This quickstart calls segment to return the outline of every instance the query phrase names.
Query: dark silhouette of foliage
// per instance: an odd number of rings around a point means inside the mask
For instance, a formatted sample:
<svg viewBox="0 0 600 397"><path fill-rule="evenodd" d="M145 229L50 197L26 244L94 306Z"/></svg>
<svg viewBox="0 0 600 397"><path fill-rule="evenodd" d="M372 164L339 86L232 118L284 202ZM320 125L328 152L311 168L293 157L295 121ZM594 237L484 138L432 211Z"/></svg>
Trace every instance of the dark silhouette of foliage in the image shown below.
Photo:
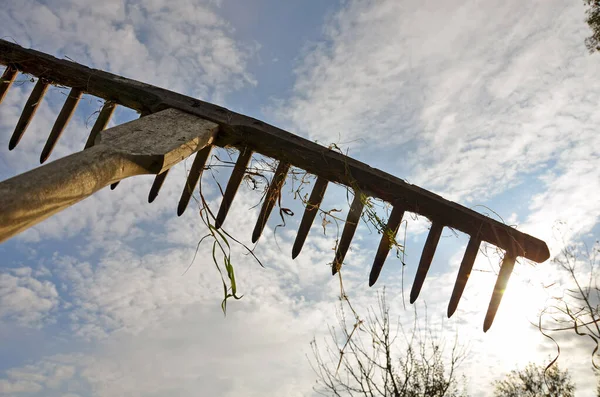
<svg viewBox="0 0 600 397"><path fill-rule="evenodd" d="M586 21L592 31L592 35L585 39L585 44L590 53L600 52L600 0L584 0L584 2L587 6L586 15Z"/></svg>
<svg viewBox="0 0 600 397"><path fill-rule="evenodd" d="M575 386L567 370L560 370L557 364L553 364L549 368L530 363L523 370L514 370L507 374L504 379L494 382L494 397L574 397Z"/></svg>

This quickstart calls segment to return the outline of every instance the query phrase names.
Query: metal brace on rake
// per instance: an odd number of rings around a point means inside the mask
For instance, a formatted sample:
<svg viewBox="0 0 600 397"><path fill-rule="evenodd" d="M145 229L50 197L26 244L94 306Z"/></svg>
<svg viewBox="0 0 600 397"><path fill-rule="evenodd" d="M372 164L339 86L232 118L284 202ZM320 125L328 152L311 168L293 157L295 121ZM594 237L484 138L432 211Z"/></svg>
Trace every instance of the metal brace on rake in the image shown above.
<svg viewBox="0 0 600 397"><path fill-rule="evenodd" d="M151 203L156 197L171 167L196 152L177 210L178 216L183 213L200 178L212 146L238 148L239 155L224 194L215 224L218 229L223 223L254 152L276 159L279 163L267 192L252 237L253 243L259 239L290 167L295 166L317 176L293 246L292 258L300 253L329 183L345 185L354 189L354 197L337 249L332 268L334 274L340 269L358 224L364 204L363 195L375 197L390 203L393 207L371 269L369 286L376 282L405 212L413 212L427 217L432 223L420 260L410 296L411 304L418 298L444 226L469 234L470 239L461 263L448 308L448 317L455 313L482 241L504 249L505 254L484 321L484 332L490 328L517 258L522 257L540 263L549 259L548 246L540 240L342 154L260 121L190 97L65 60L0 40L0 64L6 65L0 85L0 103L19 72L36 76L38 80L17 123L9 144L10 151L17 146L50 84L72 87L41 154L41 164L47 159L74 111L83 92L106 100L83 150L0 183L0 238L1 242L109 185L114 185L124 178L142 174L156 174L148 199ZM142 113L141 119L104 130L117 104Z"/></svg>

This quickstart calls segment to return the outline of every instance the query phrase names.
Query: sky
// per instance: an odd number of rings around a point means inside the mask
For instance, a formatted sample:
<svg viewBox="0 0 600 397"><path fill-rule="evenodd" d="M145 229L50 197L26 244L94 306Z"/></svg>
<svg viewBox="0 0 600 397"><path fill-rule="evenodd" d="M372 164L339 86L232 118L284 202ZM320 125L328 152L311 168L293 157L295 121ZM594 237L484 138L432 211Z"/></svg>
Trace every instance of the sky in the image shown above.
<svg viewBox="0 0 600 397"><path fill-rule="evenodd" d="M218 104L278 126L327 146L333 142L357 159L504 222L546 241L554 257L567 244L592 244L600 235L600 136L596 130L600 122L600 56L588 54L583 40L589 34L582 3L564 0L530 1L378 1L164 0L22 0L4 2L0 16L0 38ZM0 394L11 396L195 396L199 395L312 396L316 377L311 368L311 339L324 346L339 304L339 280L330 276L337 230L334 222L323 229L318 218L298 259L290 255L302 208L288 179L281 204L295 213L282 228L274 213L255 250L264 269L237 245L231 251L241 301L228 300L226 317L221 310L222 283L211 257L211 243L197 245L206 231L194 201L180 218L175 211L191 160L174 167L155 203L146 203L152 177L144 176L124 180L114 192L106 189L0 245ZM415 309L438 336L468 346L468 355L460 368L471 396L491 396L493 381L531 361L544 365L556 356L556 346L531 323L570 282L551 260L540 264L518 262L492 328L485 334L481 329L501 258L491 248L480 254L455 316L447 320L445 311L468 238L446 228ZM407 297L429 225L425 218L407 215L400 235L404 243L404 272L401 260L391 254L376 286L368 288L368 274L380 236L364 223L360 225L343 268L345 290L358 312L366 314L385 286L391 316L410 326L415 312ZM40 153L68 90L52 86L17 149L8 152L8 141L33 84L21 75L0 107L0 181L38 166ZM567 334L557 336L561 349L558 365L569 370L577 386L576 396L591 396L595 388L589 339ZM50 160L81 150L102 102L85 95ZM248 246L257 215L260 193L243 184L223 227ZM205 173L201 187L211 209L216 210L231 168L213 167L214 179ZM322 208L348 211L348 200L344 187L329 186ZM119 107L110 125L128 122L139 115ZM237 152L214 151L223 160Z"/></svg>

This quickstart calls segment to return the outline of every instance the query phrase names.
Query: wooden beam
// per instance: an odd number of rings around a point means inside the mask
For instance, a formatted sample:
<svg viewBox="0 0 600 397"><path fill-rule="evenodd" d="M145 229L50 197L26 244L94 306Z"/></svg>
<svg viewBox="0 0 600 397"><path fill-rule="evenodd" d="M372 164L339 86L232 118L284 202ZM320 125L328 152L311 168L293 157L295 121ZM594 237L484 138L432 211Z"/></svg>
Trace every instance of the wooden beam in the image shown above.
<svg viewBox="0 0 600 397"><path fill-rule="evenodd" d="M144 113L152 113L169 108L175 108L219 124L220 130L216 144L222 146L248 147L257 152L292 164L309 172L323 177L330 181L340 183L391 203L401 203L407 211L418 213L445 226L456 229L511 252L537 262L542 262L549 258L548 246L542 241L419 187L409 184L394 176L298 136L250 117L239 114L219 106L167 90L61 59L5 41L0 39L0 63L58 84L66 85Z"/></svg>

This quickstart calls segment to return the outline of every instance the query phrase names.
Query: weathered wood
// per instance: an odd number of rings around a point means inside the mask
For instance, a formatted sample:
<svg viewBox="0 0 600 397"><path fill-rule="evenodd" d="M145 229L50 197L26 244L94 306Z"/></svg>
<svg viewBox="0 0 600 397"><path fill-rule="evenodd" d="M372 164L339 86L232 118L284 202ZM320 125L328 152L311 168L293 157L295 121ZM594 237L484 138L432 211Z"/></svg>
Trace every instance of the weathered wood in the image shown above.
<svg viewBox="0 0 600 397"><path fill-rule="evenodd" d="M434 221L432 224L424 246L423 250L412 287L410 295L410 304L414 303L418 297L431 264L443 229L443 225Z"/></svg>
<svg viewBox="0 0 600 397"><path fill-rule="evenodd" d="M5 70L0 78L0 102L1 104L6 95L9 89L16 78L19 72L14 68L8 66Z"/></svg>
<svg viewBox="0 0 600 397"><path fill-rule="evenodd" d="M484 332L487 332L491 326L493 322L506 288L508 282L514 268L516 257L514 253L506 252L498 276L486 315L483 328Z"/></svg>
<svg viewBox="0 0 600 397"><path fill-rule="evenodd" d="M48 88L49 84L44 79L40 78L37 82L26 103L9 142L9 150L13 150L17 146L34 116Z"/></svg>
<svg viewBox="0 0 600 397"><path fill-rule="evenodd" d="M104 130L108 124L116 107L116 103L108 100L104 104L91 130L85 145L83 149L88 149L94 145L96 138L100 132Z"/></svg>
<svg viewBox="0 0 600 397"><path fill-rule="evenodd" d="M60 60L46 54L0 40L0 63L13 66L24 72L47 78L51 81L81 89L91 94L139 111L154 112L168 108L174 108L190 113L219 124L220 132L216 144L220 146L231 145L238 147L247 147L262 154L284 161L334 182L354 187L368 194L392 203L401 201L407 211L418 213L431 220L471 235L478 234L482 240L537 262L542 262L549 258L548 246L542 241L460 205L351 158L310 141L255 119L232 112L227 109L180 94L64 60Z"/></svg>
<svg viewBox="0 0 600 397"><path fill-rule="evenodd" d="M453 315L456 309L471 273L477 254L481 244L481 240L475 236L470 239L466 248L459 270L447 311L447 314L449 318Z"/></svg>
<svg viewBox="0 0 600 397"><path fill-rule="evenodd" d="M298 230L292 250L292 258L295 259L300 252L306 239L324 196L328 183L326 179L318 176L306 206L305 211Z"/></svg>
<svg viewBox="0 0 600 397"><path fill-rule="evenodd" d="M57 118L41 154L40 159L40 163L43 163L47 160L61 135L72 116L79 101L83 93L80 89L73 88L68 95L66 100Z"/></svg>
<svg viewBox="0 0 600 397"><path fill-rule="evenodd" d="M157 175L156 175L148 195L148 202L151 203L156 199L168 175L169 171L169 169Z"/></svg>
<svg viewBox="0 0 600 397"><path fill-rule="evenodd" d="M180 199L178 204L177 215L180 216L184 213L193 194L193 192L199 181L211 151L211 146L207 146L198 152L195 157L190 170Z"/></svg>
<svg viewBox="0 0 600 397"><path fill-rule="evenodd" d="M218 229L223 225L234 198L245 174L247 166L251 159L253 152L247 148L241 148L239 155L227 185L215 222L215 228Z"/></svg>
<svg viewBox="0 0 600 397"><path fill-rule="evenodd" d="M369 286L373 286L377 280L379 276L386 259L391 248L392 239L395 239L399 226L400 225L405 211L402 206L396 205L393 208L384 231L383 231L379 246L370 272L369 281Z"/></svg>
<svg viewBox="0 0 600 397"><path fill-rule="evenodd" d="M264 201L252 234L252 242L256 243L260 237L265 226L278 198L280 197L280 193L285 181L290 165L284 162L280 162L273 176L273 178L265 195Z"/></svg>
<svg viewBox="0 0 600 397"><path fill-rule="evenodd" d="M94 147L54 161L0 183L0 242L62 210L80 201L111 183L136 175L162 173L191 154L211 144L218 129L218 125L174 109L171 109L103 131Z"/></svg>
<svg viewBox="0 0 600 397"><path fill-rule="evenodd" d="M364 205L364 197L361 197L361 191L354 191L354 198L349 210L342 234L339 240L334 260L332 266L332 275L335 275L340 270L354 235L358 226Z"/></svg>

